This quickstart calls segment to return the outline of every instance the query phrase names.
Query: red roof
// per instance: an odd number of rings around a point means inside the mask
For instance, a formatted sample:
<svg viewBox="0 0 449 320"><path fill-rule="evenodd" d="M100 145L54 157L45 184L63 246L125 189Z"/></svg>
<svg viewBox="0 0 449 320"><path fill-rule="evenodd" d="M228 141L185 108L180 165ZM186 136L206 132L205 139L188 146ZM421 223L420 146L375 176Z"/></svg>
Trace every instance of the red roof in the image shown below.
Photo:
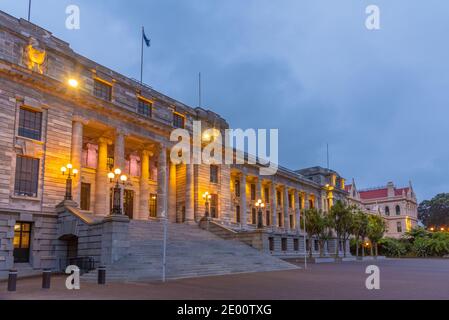
<svg viewBox="0 0 449 320"><path fill-rule="evenodd" d="M364 191L360 191L360 195L362 199L370 199L387 198L388 196L388 188L383 188L379 189L376 189ZM401 196L403 192L407 193L409 189L408 187L406 188L395 189L395 196Z"/></svg>

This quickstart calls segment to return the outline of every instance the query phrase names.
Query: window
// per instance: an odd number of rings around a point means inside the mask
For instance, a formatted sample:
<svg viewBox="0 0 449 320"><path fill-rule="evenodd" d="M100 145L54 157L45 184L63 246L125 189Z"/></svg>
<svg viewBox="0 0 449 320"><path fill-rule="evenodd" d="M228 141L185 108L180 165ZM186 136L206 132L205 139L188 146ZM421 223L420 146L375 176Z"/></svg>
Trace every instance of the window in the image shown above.
<svg viewBox="0 0 449 320"><path fill-rule="evenodd" d="M386 216L390 216L390 210L388 206L386 206L385 209L385 214Z"/></svg>
<svg viewBox="0 0 449 320"><path fill-rule="evenodd" d="M274 239L273 237L269 237L269 249L270 251L274 251Z"/></svg>
<svg viewBox="0 0 449 320"><path fill-rule="evenodd" d="M271 225L270 213L271 212L267 210L266 213L266 225L269 226Z"/></svg>
<svg viewBox="0 0 449 320"><path fill-rule="evenodd" d="M181 115L177 113L173 113L173 126L176 128L184 128L185 126L185 120L184 116Z"/></svg>
<svg viewBox="0 0 449 320"><path fill-rule="evenodd" d="M114 170L114 157L108 156L107 161L107 166L111 172L112 171Z"/></svg>
<svg viewBox="0 0 449 320"><path fill-rule="evenodd" d="M255 184L251 184L251 200L254 201L256 200L256 188Z"/></svg>
<svg viewBox="0 0 449 320"><path fill-rule="evenodd" d="M282 227L283 223L282 216L281 212L278 212L277 216L278 222L278 227Z"/></svg>
<svg viewBox="0 0 449 320"><path fill-rule="evenodd" d="M157 194L150 194L149 207L149 211L150 217L157 217Z"/></svg>
<svg viewBox="0 0 449 320"><path fill-rule="evenodd" d="M218 195L216 194L211 194L210 207L210 213L212 218L217 218L218 216Z"/></svg>
<svg viewBox="0 0 449 320"><path fill-rule="evenodd" d="M29 138L35 140L41 140L42 120L42 112L33 111L25 108L20 108L19 123L18 136Z"/></svg>
<svg viewBox="0 0 449 320"><path fill-rule="evenodd" d="M302 196L299 196L299 204L300 210L303 210L304 208L303 204L303 200Z"/></svg>
<svg viewBox="0 0 449 320"><path fill-rule="evenodd" d="M400 233L402 232L402 223L401 222L397 222L397 232Z"/></svg>
<svg viewBox="0 0 449 320"><path fill-rule="evenodd" d="M256 209L257 208L252 208L252 224L257 224Z"/></svg>
<svg viewBox="0 0 449 320"><path fill-rule="evenodd" d="M18 155L16 161L15 187L15 194L21 196L37 197L38 183L39 169L39 165L40 161L37 159L21 156Z"/></svg>
<svg viewBox="0 0 449 320"><path fill-rule="evenodd" d="M293 208L293 196L292 194L288 194L288 204L289 208Z"/></svg>
<svg viewBox="0 0 449 320"><path fill-rule="evenodd" d="M270 203L270 199L269 188L267 187L265 188L264 189L264 197L265 203Z"/></svg>
<svg viewBox="0 0 449 320"><path fill-rule="evenodd" d="M148 101L142 99L138 99L138 113L146 117L151 118L152 114L152 103Z"/></svg>
<svg viewBox="0 0 449 320"><path fill-rule="evenodd" d="M210 165L210 182L213 183L218 183L218 173L219 169L217 165Z"/></svg>
<svg viewBox="0 0 449 320"><path fill-rule="evenodd" d="M239 223L241 222L240 211L240 206L236 206L236 222Z"/></svg>
<svg viewBox="0 0 449 320"><path fill-rule="evenodd" d="M80 206L81 210L85 210L86 211L90 210L90 206L91 188L91 184L85 183L81 183L81 201Z"/></svg>
<svg viewBox="0 0 449 320"><path fill-rule="evenodd" d="M294 216L292 215L289 216L290 228L294 228Z"/></svg>
<svg viewBox="0 0 449 320"><path fill-rule="evenodd" d="M401 214L401 210L399 205L397 205L396 208L396 215L400 215Z"/></svg>
<svg viewBox="0 0 449 320"><path fill-rule="evenodd" d="M309 200L309 208L313 209L314 207L314 202L311 198L311 200Z"/></svg>
<svg viewBox="0 0 449 320"><path fill-rule="evenodd" d="M13 238L14 249L13 254L15 263L25 263L29 262L30 254L31 230L31 223L25 223L17 222L14 227L14 240Z"/></svg>
<svg viewBox="0 0 449 320"><path fill-rule="evenodd" d="M240 197L240 182L238 179L234 181L234 189L235 195L236 197Z"/></svg>
<svg viewBox="0 0 449 320"><path fill-rule="evenodd" d="M320 250L319 248L319 244L318 240L314 240L314 251L318 251ZM341 243L340 244L340 250L342 250Z"/></svg>
<svg viewBox="0 0 449 320"><path fill-rule="evenodd" d="M281 192L279 191L277 191L277 197L276 195L277 199L277 205L280 206L281 206L282 202L281 201Z"/></svg>
<svg viewBox="0 0 449 320"><path fill-rule="evenodd" d="M94 96L95 96L102 99L110 101L112 98L112 89L111 85L99 80L94 80Z"/></svg>
<svg viewBox="0 0 449 320"><path fill-rule="evenodd" d="M285 251L283 252L287 251L287 238L282 238L281 241L281 247L282 251Z"/></svg>
<svg viewBox="0 0 449 320"><path fill-rule="evenodd" d="M294 251L299 251L299 239L295 238L293 241L294 247Z"/></svg>

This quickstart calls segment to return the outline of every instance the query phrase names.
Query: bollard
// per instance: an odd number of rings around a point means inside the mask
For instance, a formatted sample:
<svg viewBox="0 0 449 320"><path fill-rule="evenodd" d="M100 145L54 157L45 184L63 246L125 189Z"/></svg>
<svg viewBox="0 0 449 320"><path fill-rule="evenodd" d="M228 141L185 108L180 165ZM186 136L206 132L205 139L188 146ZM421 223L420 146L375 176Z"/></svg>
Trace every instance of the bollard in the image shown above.
<svg viewBox="0 0 449 320"><path fill-rule="evenodd" d="M98 269L98 284L103 285L107 284L106 283L106 267L102 266L101 265Z"/></svg>
<svg viewBox="0 0 449 320"><path fill-rule="evenodd" d="M43 270L42 285L42 289L50 289L51 279L51 273L52 273L50 269L45 269Z"/></svg>
<svg viewBox="0 0 449 320"><path fill-rule="evenodd" d="M17 277L18 273L17 270L11 270L9 271L8 284L8 291L10 292L14 292L16 291L16 287Z"/></svg>

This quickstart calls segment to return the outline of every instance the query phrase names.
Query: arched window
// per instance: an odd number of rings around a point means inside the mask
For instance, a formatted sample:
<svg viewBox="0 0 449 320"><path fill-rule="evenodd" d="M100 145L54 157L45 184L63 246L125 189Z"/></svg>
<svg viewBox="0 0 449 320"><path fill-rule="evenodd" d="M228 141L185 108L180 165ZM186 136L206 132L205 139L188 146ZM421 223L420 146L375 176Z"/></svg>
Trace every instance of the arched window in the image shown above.
<svg viewBox="0 0 449 320"><path fill-rule="evenodd" d="M401 210L399 205L397 205L396 208L396 215L400 215L401 214Z"/></svg>
<svg viewBox="0 0 449 320"><path fill-rule="evenodd" d="M390 210L388 206L386 206L385 209L385 214L386 216L390 216Z"/></svg>

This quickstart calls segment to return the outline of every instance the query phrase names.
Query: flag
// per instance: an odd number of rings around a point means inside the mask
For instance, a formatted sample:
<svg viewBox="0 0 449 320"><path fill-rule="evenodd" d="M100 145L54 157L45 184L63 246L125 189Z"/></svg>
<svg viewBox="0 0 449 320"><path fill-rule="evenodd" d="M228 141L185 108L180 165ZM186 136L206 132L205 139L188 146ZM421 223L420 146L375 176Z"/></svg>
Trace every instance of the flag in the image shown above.
<svg viewBox="0 0 449 320"><path fill-rule="evenodd" d="M144 29L142 30L143 38L147 47L150 47L151 45L151 39L148 38L145 33Z"/></svg>

